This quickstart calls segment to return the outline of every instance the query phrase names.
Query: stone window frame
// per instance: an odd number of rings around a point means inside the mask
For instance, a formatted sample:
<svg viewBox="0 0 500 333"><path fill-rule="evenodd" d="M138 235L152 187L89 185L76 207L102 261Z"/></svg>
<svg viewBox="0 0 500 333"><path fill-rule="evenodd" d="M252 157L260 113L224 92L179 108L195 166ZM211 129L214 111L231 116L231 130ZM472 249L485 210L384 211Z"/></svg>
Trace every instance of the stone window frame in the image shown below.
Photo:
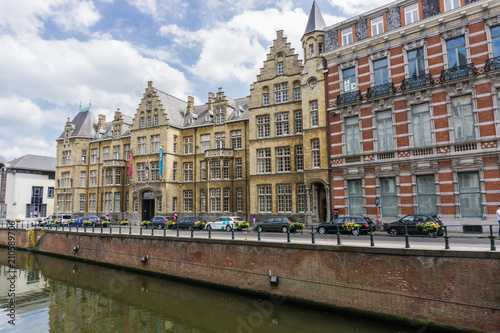
<svg viewBox="0 0 500 333"><path fill-rule="evenodd" d="M339 82L340 90L339 94L344 94L345 92L344 88L343 75L344 70L346 70L354 67L355 71L356 85L359 91L358 78L358 74L357 76L358 70L358 63L357 59L353 59L339 64L339 68L338 72L339 76Z"/></svg>
<svg viewBox="0 0 500 333"><path fill-rule="evenodd" d="M436 137L435 118L434 114L433 105L432 95L427 92L423 93L420 91L416 91L406 96L406 104L407 120L409 143L409 148L413 149L418 148L425 148L423 147L415 147L414 142L414 135L412 106L427 103L429 106L429 112L431 129L432 143L430 147L434 147L436 144Z"/></svg>
<svg viewBox="0 0 500 333"><path fill-rule="evenodd" d="M404 67L405 78L410 78L409 67L408 52L416 50L423 47L424 57L424 64L425 68L424 73L429 73L429 61L427 47L427 42L425 38L419 38L419 39L407 42L403 44L402 48Z"/></svg>
<svg viewBox="0 0 500 333"><path fill-rule="evenodd" d="M404 26L406 26L410 24L413 24L423 19L420 16L420 6L421 6L419 1L414 2L416 3L409 4L403 7L403 12L404 22L405 22ZM413 7L416 6L417 19L414 21L410 23L407 22L407 9L411 8L409 7ZM412 12L414 11L413 9Z"/></svg>
<svg viewBox="0 0 500 333"><path fill-rule="evenodd" d="M382 34L386 32L384 28L385 28L384 25L384 15L380 15L378 16L377 16L372 19L370 19L370 29L371 37L377 36ZM374 23L377 19L376 25L377 29L378 30L378 25L381 24L382 26L382 31L378 31L377 31L377 34L373 34Z"/></svg>
<svg viewBox="0 0 500 333"><path fill-rule="evenodd" d="M446 106L448 122L449 140L450 144L459 144L465 142L459 142L455 141L455 129L453 119L453 115L451 103L452 98L467 95L471 95L472 111L474 122L474 128L475 138L474 142L480 138L480 125L477 106L477 97L475 88L468 84L459 82L455 85L453 89L446 89Z"/></svg>
<svg viewBox="0 0 500 333"><path fill-rule="evenodd" d="M462 1L460 0L443 0L443 6L442 11L443 13L451 11L462 7ZM450 6L451 4L452 6L454 1L458 1L458 6L451 8L448 9L447 6L447 2L449 2Z"/></svg>
<svg viewBox="0 0 500 333"><path fill-rule="evenodd" d="M349 27L343 29L339 29L340 33L340 47L346 46L354 43L355 42L354 37L353 25ZM348 37L349 35L350 34L351 37L351 42L349 43L344 43L344 36ZM348 31L349 29L350 31L350 33Z"/></svg>
<svg viewBox="0 0 500 333"><path fill-rule="evenodd" d="M463 26L456 28L445 31L441 34L441 39L443 59L443 69L449 69L448 50L447 45L447 41L462 37L464 37L466 56L467 64L471 64L472 60L470 50L469 36L469 32L467 26ZM448 83L450 81L445 81L444 84Z"/></svg>
<svg viewBox="0 0 500 333"><path fill-rule="evenodd" d="M387 59L387 67L388 83L392 82L391 60L390 49L385 49L387 50L383 50L373 53L368 56L368 60L370 71L370 84L373 88L375 85L374 63L375 62L383 59Z"/></svg>
<svg viewBox="0 0 500 333"><path fill-rule="evenodd" d="M381 112L387 111L391 111L392 125L392 134L396 133L396 125L394 109L393 107L387 107L385 104L379 107L373 107L372 112L373 118L372 116L373 139L373 152L377 154L378 153L382 153L394 151L398 149L396 137L393 134L393 149L384 151L379 150L378 134L377 125L377 118L376 113Z"/></svg>

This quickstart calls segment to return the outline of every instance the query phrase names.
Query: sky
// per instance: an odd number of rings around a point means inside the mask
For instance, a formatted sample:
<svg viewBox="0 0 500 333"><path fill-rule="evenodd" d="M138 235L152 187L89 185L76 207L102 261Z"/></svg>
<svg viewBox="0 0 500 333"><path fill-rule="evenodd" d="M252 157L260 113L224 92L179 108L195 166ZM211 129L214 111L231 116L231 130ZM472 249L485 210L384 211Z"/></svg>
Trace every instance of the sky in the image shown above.
<svg viewBox="0 0 500 333"><path fill-rule="evenodd" d="M302 58L301 42L313 0L42 0L0 0L0 156L7 161L29 154L56 157L56 139L62 132L68 118L73 119L81 107L88 107L90 102L94 115L105 114L109 122L118 107L124 115L134 116L149 80L158 89L184 100L189 96L195 97L195 105L206 103L209 91L216 93L219 87L231 98L240 98L248 95L278 30L282 30L296 52ZM334 24L390 2L389 0L316 0L327 26Z"/></svg>

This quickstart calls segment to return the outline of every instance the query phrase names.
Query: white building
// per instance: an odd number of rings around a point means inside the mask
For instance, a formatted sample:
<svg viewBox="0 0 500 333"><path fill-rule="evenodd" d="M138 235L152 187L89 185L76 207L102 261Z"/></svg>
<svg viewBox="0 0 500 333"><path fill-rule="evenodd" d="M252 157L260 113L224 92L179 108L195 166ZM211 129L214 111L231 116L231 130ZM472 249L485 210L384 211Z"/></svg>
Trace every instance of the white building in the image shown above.
<svg viewBox="0 0 500 333"><path fill-rule="evenodd" d="M1 183L0 200L1 214L2 218L13 219L23 219L50 216L54 211L54 196L56 159L52 157L35 155L29 154L5 163L1 163L0 168L6 170L1 172Z"/></svg>

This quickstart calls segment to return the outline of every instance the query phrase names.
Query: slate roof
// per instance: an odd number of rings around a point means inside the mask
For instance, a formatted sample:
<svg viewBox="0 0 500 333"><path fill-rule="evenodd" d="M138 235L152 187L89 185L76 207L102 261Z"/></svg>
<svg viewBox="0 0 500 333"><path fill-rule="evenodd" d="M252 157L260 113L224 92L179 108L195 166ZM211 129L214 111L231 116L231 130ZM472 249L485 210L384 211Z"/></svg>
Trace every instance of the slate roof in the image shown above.
<svg viewBox="0 0 500 333"><path fill-rule="evenodd" d="M13 160L7 163L9 169L35 170L38 171L51 171L55 172L56 164L56 158L47 156L46 156L28 154Z"/></svg>
<svg viewBox="0 0 500 333"><path fill-rule="evenodd" d="M84 111L80 111L71 122L76 127L71 134L71 137L75 137L94 138L96 134L97 125L97 121L90 109L85 109ZM59 139L64 139L64 130L58 138Z"/></svg>
<svg viewBox="0 0 500 333"><path fill-rule="evenodd" d="M317 30L322 30L327 27L326 26L326 25L316 1L313 1L313 4L310 13L309 17L304 34L304 35Z"/></svg>

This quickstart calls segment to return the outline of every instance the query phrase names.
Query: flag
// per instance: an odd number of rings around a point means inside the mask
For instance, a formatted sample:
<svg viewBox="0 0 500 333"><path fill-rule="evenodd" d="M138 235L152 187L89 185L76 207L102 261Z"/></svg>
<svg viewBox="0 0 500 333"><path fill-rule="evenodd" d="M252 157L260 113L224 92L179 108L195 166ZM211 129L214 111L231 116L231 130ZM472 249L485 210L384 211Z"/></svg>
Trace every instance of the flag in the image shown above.
<svg viewBox="0 0 500 333"><path fill-rule="evenodd" d="M132 150L129 150L129 177L132 178L133 174L133 154Z"/></svg>
<svg viewBox="0 0 500 333"><path fill-rule="evenodd" d="M163 149L160 145L159 154L159 174L162 175L163 173L162 168L163 170Z"/></svg>

